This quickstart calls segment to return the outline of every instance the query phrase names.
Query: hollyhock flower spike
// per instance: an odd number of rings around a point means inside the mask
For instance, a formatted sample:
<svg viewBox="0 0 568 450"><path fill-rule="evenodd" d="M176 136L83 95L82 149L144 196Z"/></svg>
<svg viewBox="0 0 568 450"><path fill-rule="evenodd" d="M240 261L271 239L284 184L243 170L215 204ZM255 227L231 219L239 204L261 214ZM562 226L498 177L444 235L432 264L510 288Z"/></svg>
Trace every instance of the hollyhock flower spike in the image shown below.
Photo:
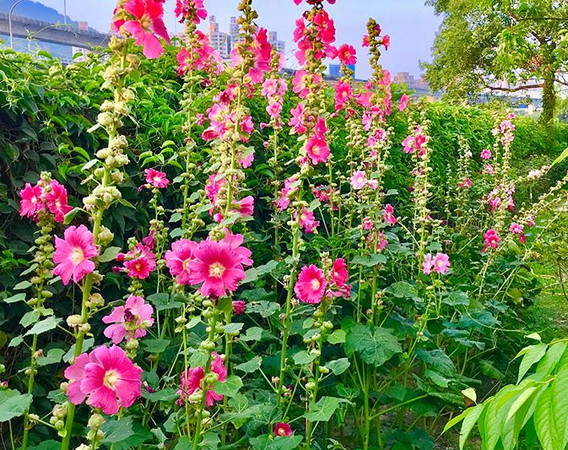
<svg viewBox="0 0 568 450"><path fill-rule="evenodd" d="M499 236L497 231L494 229L489 229L484 235L484 242L485 244L483 248L483 252L484 252L489 248L491 248L496 249L498 246L501 240Z"/></svg>
<svg viewBox="0 0 568 450"><path fill-rule="evenodd" d="M176 281L178 284L185 285L190 284L189 276L191 272L190 267L190 263L193 259L193 254L197 245L195 242L186 239L182 239L172 243L172 248L166 252L164 257L166 264L170 271L171 275L176 277Z"/></svg>
<svg viewBox="0 0 568 450"><path fill-rule="evenodd" d="M114 415L122 408L129 408L141 396L141 376L142 370L130 360L124 350L117 346L107 347L102 346L95 349L89 354L83 354L78 356L73 364L65 370L65 376L70 382L67 394L72 404L81 404L86 398L88 404L95 408L100 408L105 414Z"/></svg>
<svg viewBox="0 0 568 450"><path fill-rule="evenodd" d="M309 265L302 268L294 287L294 291L299 300L304 303L315 304L319 304L323 297L327 284L323 271L314 265Z"/></svg>
<svg viewBox="0 0 568 450"><path fill-rule="evenodd" d="M176 404L182 406L191 394L199 390L206 389L206 395L205 405L211 407L216 402L223 400L223 395L217 393L212 390L212 386L204 387L204 381L205 375L203 367L199 366L197 367L188 369L180 375L180 388L176 393L181 396L176 400ZM212 353L211 371L217 374L217 380L221 382L225 381L227 377L227 368L225 367L223 359L215 352Z"/></svg>
<svg viewBox="0 0 568 450"><path fill-rule="evenodd" d="M124 306L115 307L111 313L103 318L102 322L106 324L113 324L105 328L104 334L107 338L111 339L114 344L118 344L123 341L125 337L127 341L140 338L147 334L147 329L153 325L154 321L152 317L153 311L152 305L145 303L143 298L130 295Z"/></svg>
<svg viewBox="0 0 568 450"><path fill-rule="evenodd" d="M78 226L71 226L64 231L64 239L55 236L55 252L53 256L53 261L56 265L52 273L61 277L63 284L68 285L71 279L77 284L84 276L93 272L95 268L95 263L90 259L98 256L99 252L94 243L93 234L83 225Z"/></svg>
<svg viewBox="0 0 568 450"><path fill-rule="evenodd" d="M49 187L49 191L45 193L45 200L48 209L54 216L56 222L63 223L65 219L65 215L73 209L68 203L67 196L67 189L56 180L51 180Z"/></svg>
<svg viewBox="0 0 568 450"><path fill-rule="evenodd" d="M142 46L144 55L150 59L156 59L164 53L164 49L158 37L160 37L169 44L170 40L168 33L163 20L164 11L162 0L128 0L115 11L114 27L116 31L123 33L129 33L135 40L136 45Z"/></svg>

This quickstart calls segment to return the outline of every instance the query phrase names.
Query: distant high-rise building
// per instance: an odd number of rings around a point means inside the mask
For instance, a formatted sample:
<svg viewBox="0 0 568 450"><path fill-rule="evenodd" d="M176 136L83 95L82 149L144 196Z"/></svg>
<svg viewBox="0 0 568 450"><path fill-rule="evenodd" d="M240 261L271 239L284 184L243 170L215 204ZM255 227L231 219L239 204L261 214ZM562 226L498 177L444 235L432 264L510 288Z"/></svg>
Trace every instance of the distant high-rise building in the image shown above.
<svg viewBox="0 0 568 450"><path fill-rule="evenodd" d="M222 58L228 59L230 52L230 38L229 34L219 31L219 25L216 21L216 17L211 15L209 25L209 37L210 43L213 48L218 51Z"/></svg>
<svg viewBox="0 0 568 450"><path fill-rule="evenodd" d="M285 41L281 40L278 39L278 33L274 31L270 31L268 35L268 40L271 45L280 53L285 53L286 49L286 46Z"/></svg>
<svg viewBox="0 0 568 450"><path fill-rule="evenodd" d="M429 90L429 86L423 76L417 79L412 75L408 72L398 72L395 76L393 81L397 84L406 84L409 89L418 90Z"/></svg>

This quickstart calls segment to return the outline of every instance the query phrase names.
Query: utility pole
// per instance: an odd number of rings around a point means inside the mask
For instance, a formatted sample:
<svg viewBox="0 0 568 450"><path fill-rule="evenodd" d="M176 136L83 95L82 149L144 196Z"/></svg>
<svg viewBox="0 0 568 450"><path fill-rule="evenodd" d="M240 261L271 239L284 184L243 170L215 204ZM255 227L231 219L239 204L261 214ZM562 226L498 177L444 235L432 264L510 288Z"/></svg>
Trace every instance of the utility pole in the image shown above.
<svg viewBox="0 0 568 450"><path fill-rule="evenodd" d="M8 19L9 25L9 30L10 48L13 49L13 41L12 22L12 15L14 10L17 5L23 1L24 0L17 0L12 6L9 11Z"/></svg>
<svg viewBox="0 0 568 450"><path fill-rule="evenodd" d="M67 13L66 4L66 0L63 0L64 8L64 24L67 25Z"/></svg>

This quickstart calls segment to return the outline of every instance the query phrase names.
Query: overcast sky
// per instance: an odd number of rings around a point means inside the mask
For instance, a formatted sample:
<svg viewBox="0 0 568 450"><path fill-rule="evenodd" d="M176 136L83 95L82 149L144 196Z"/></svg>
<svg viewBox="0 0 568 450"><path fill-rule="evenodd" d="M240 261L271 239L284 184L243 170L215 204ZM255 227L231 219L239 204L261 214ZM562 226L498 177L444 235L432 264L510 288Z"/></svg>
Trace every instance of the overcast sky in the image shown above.
<svg viewBox="0 0 568 450"><path fill-rule="evenodd" d="M406 71L416 75L420 74L419 61L430 61L432 43L441 19L435 16L432 8L424 5L424 0L338 0L336 5L325 5L336 22L338 44L347 42L356 46L360 56L357 68L357 78L368 78L369 70L366 55L360 45L367 19L372 17L378 20L386 34L391 36L391 48L384 56L383 65L392 72ZM287 44L288 59L287 67L295 67L295 61L290 51L293 47L292 34L294 23L304 9L305 4L299 7L294 4L292 0L256 0L253 5L259 12L258 24L279 33L279 38L285 40ZM77 21L88 21L91 26L104 32L108 30L112 11L116 3L114 0L66 0L68 16ZM237 14L236 7L238 0L204 0L210 15L215 15L222 31L228 31L229 18ZM175 0L166 0L166 22L171 32L181 31L181 26L176 23L173 14ZM63 13L64 0L36 0Z"/></svg>

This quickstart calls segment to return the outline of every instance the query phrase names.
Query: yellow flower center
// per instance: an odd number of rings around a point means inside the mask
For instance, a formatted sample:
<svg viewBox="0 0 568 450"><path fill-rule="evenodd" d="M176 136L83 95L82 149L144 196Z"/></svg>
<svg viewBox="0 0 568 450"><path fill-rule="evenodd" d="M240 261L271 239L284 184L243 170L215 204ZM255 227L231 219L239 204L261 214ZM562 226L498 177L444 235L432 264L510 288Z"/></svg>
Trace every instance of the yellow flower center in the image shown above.
<svg viewBox="0 0 568 450"><path fill-rule="evenodd" d="M119 374L114 370L110 370L105 373L104 378L103 384L107 387L114 390L116 386L116 385L120 379Z"/></svg>
<svg viewBox="0 0 568 450"><path fill-rule="evenodd" d="M311 283L314 290L319 290L321 286L321 282L317 279L313 279Z"/></svg>
<svg viewBox="0 0 568 450"><path fill-rule="evenodd" d="M225 271L225 267L219 263L217 262L210 265L209 272L209 276L217 278L221 278L223 274Z"/></svg>
<svg viewBox="0 0 568 450"><path fill-rule="evenodd" d="M83 261L85 259L83 251L81 248L75 247L72 252L71 256L71 260L73 264L77 265Z"/></svg>

